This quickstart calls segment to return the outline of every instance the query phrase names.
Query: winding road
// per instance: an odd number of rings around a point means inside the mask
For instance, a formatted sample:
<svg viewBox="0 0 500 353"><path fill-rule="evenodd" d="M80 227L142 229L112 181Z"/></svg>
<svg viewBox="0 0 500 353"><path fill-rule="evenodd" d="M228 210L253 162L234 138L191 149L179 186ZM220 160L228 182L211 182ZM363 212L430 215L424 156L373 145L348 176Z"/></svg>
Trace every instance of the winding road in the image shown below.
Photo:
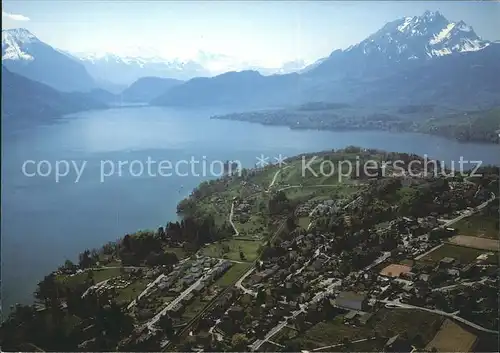
<svg viewBox="0 0 500 353"><path fill-rule="evenodd" d="M229 216L229 222L235 232L235 236L238 236L239 234L239 232L234 223L232 219L233 219L234 211L234 200L231 205L231 208Z"/></svg>
<svg viewBox="0 0 500 353"><path fill-rule="evenodd" d="M394 309L400 308L405 309L418 310L425 311L448 317L456 320L475 329L485 332L490 333L497 335L500 333L497 331L488 329L467 320L458 316L454 313L449 313L439 310L405 304L396 301L380 300L381 303L385 303L387 308Z"/></svg>
<svg viewBox="0 0 500 353"><path fill-rule="evenodd" d="M242 285L242 283L245 279L247 277L255 270L255 267L252 267L236 282L235 286L240 289L246 294L249 294L255 297L257 296L257 293L256 292L246 288Z"/></svg>

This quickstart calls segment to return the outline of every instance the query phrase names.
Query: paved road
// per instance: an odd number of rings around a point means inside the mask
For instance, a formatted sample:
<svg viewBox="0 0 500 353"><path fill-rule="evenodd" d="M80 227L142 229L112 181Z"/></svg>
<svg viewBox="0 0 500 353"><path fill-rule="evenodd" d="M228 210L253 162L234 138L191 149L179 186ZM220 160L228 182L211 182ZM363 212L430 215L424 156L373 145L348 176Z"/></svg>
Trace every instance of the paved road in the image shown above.
<svg viewBox="0 0 500 353"><path fill-rule="evenodd" d="M329 184L309 185L289 185L279 189L276 191L282 191L293 188L306 188L313 187L311 188L317 187L321 188L322 187L349 187L357 187L366 185L368 185L364 183L354 184L343 184L339 183L341 184Z"/></svg>
<svg viewBox="0 0 500 353"><path fill-rule="evenodd" d="M432 289L433 292L445 292L463 286L472 286L475 284L483 284L488 281L488 278L484 278L479 281L468 282L464 282L451 285Z"/></svg>
<svg viewBox="0 0 500 353"><path fill-rule="evenodd" d="M419 260L427 255L432 252L436 250L444 245L444 243L442 243L434 247L422 254L416 257L415 256L415 260Z"/></svg>
<svg viewBox="0 0 500 353"><path fill-rule="evenodd" d="M356 198L351 202L342 208L345 210L348 209L351 205L362 200L362 196L359 196Z"/></svg>
<svg viewBox="0 0 500 353"><path fill-rule="evenodd" d="M340 343L338 344L320 347L311 350L314 352L332 348L334 348L344 346L344 343ZM376 339L375 337L369 337L371 338L357 339L359 340L350 341L349 344L363 342Z"/></svg>
<svg viewBox="0 0 500 353"><path fill-rule="evenodd" d="M269 331L262 340L260 339L256 340L250 347L251 352L252 351L256 351L257 350L266 342L273 336L287 325L287 321L286 320L281 322ZM293 319L294 318L300 314L302 312L306 312L301 309L302 310L294 311L292 314L289 318Z"/></svg>
<svg viewBox="0 0 500 353"><path fill-rule="evenodd" d="M247 277L255 270L255 267L253 267L247 271L236 283L235 286L240 289L246 294L249 294L255 297L257 296L257 293L255 291L245 288L242 284L242 283L245 279Z"/></svg>
<svg viewBox="0 0 500 353"><path fill-rule="evenodd" d="M229 222L233 228L235 232L235 235L238 236L239 234L239 232L236 227L232 219L234 214L234 200L231 205L231 208L229 216Z"/></svg>
<svg viewBox="0 0 500 353"><path fill-rule="evenodd" d="M286 167L278 169L278 170L274 175L272 180L266 192L269 192L271 188L274 184L275 183L278 176L281 172L281 171L286 169L290 167L291 166L286 166Z"/></svg>
<svg viewBox="0 0 500 353"><path fill-rule="evenodd" d="M139 294L137 298L132 301L127 307L128 311L129 310L137 303L137 300L139 300L144 296L160 281L165 277L167 277L163 274L160 274L154 281L149 283L143 291Z"/></svg>
<svg viewBox="0 0 500 353"><path fill-rule="evenodd" d="M485 207L496 198L496 195L492 192L489 200L486 201L481 204L471 211L463 213L463 214L451 220L450 220L441 226L442 227L447 227L461 220L474 214L478 212Z"/></svg>
<svg viewBox="0 0 500 353"><path fill-rule="evenodd" d="M97 271L105 269L145 269L151 269L150 267L144 266L102 266L104 267L100 267L94 268L86 269L86 271L90 270Z"/></svg>
<svg viewBox="0 0 500 353"><path fill-rule="evenodd" d="M190 286L177 297L173 300L164 308L149 321L146 324L150 331L154 331L154 326L162 316L166 314L166 312L182 301L183 299L193 291L195 287L199 285L202 281L208 278L210 274L215 270L212 268ZM218 266L222 261L220 260Z"/></svg>
<svg viewBox="0 0 500 353"><path fill-rule="evenodd" d="M81 298L83 298L91 291L100 287L104 285L109 281L113 279L117 278L119 277L114 277L107 279L97 283L90 287L82 294Z"/></svg>
<svg viewBox="0 0 500 353"><path fill-rule="evenodd" d="M417 310L425 311L448 317L456 320L464 324L481 331L498 335L500 333L497 331L488 329L467 320L456 315L456 313L449 313L439 310L405 304L394 301L382 300L379 302L385 303L387 308L395 308L393 309L399 308Z"/></svg>

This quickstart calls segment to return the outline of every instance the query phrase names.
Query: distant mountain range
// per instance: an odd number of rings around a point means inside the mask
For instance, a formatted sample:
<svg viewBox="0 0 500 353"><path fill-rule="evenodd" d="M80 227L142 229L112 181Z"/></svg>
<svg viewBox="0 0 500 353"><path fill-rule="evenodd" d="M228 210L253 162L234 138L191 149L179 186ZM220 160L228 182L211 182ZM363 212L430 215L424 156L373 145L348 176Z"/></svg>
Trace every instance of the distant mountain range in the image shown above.
<svg viewBox="0 0 500 353"><path fill-rule="evenodd" d="M18 73L31 79L51 86L61 91L87 91L96 87L94 80L86 70L82 64L72 59L45 43L41 41L29 31L24 29L10 29L6 30L2 30L2 65L13 72Z"/></svg>
<svg viewBox="0 0 500 353"><path fill-rule="evenodd" d="M167 60L156 57L142 57L120 56L113 54L96 55L94 54L69 54L84 65L88 72L94 77L118 84L129 85L140 78L147 77L155 77L185 80L195 77L204 76L210 76L210 72L195 61Z"/></svg>
<svg viewBox="0 0 500 353"><path fill-rule="evenodd" d="M283 74L299 71L306 67L306 63L302 60L291 61L283 64L282 66L274 68L263 67L251 62L243 62L229 56L220 54L212 54L204 52L200 52L196 58L191 60L171 59L167 59L157 56L121 56L111 53L100 55L83 53L69 54L80 61L94 78L100 78L110 82L121 84L129 84L143 77L150 77L171 78L181 80L188 80L195 77L210 77L231 71L252 70L259 71L262 75Z"/></svg>
<svg viewBox="0 0 500 353"><path fill-rule="evenodd" d="M183 83L183 81L174 79L154 77L144 77L139 79L122 92L120 96L120 100L127 102L148 103L173 87L179 85Z"/></svg>
<svg viewBox="0 0 500 353"><path fill-rule="evenodd" d="M139 79L145 77L155 77L188 80L195 77L210 77L230 71L255 70L264 75L283 74L299 71L307 66L303 60L296 60L284 63L282 66L269 68L254 63L242 61L228 55L208 53L201 51L191 60L169 59L162 57L150 50L139 48L135 50L136 55L118 55L111 53L98 54L94 53L71 53L67 51L54 48L40 40L25 28L2 30L2 57L5 66L11 70L64 91L86 91L98 87L117 93L119 89L127 86ZM57 67L60 71L53 71Z"/></svg>
<svg viewBox="0 0 500 353"><path fill-rule="evenodd" d="M33 123L35 121L41 121L46 118L51 118L71 113L93 109L103 109L108 107L102 102L91 97L88 93L72 92L60 92L49 86L39 82L34 81L13 72L2 66L2 122L11 126L15 124Z"/></svg>
<svg viewBox="0 0 500 353"><path fill-rule="evenodd" d="M420 16L408 17L390 22L364 40L344 50L337 50L309 65L300 60L289 62L280 68L268 69L253 67L251 63L236 61L229 56L200 52L195 60L187 61L175 60L169 61L143 51L144 56L90 55L76 55L52 48L25 29L2 30L2 64L9 70L62 91L80 91L86 93L80 97L105 104L120 102L149 102L154 105L195 107L206 106L225 106L239 108L283 107L313 101L371 105L439 104L445 106L481 108L500 104L500 43L483 40L463 21L451 22L438 12L427 11ZM235 71L226 72L216 76L211 74L228 67L235 67ZM242 67L250 67L251 70L237 71Z"/></svg>
<svg viewBox="0 0 500 353"><path fill-rule="evenodd" d="M500 104L500 44L483 40L464 22L450 22L441 13L427 11L421 16L402 18L387 24L363 41L344 50L336 50L329 56L304 69L300 73L265 77L257 72L245 72L226 74L211 78L195 79L173 88L151 103L160 105L209 105L220 104L264 106L285 106L294 103L314 101L384 104L425 104L429 103L473 107Z"/></svg>

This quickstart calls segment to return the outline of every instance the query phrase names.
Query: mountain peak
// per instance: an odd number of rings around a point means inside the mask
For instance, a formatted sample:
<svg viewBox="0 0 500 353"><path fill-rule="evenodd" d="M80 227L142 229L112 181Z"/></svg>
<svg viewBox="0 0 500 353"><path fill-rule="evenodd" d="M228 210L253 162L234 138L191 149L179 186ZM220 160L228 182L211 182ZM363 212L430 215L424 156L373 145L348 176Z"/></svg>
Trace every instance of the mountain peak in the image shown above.
<svg viewBox="0 0 500 353"><path fill-rule="evenodd" d="M2 60L19 60L30 61L35 60L33 56L29 54L29 50L26 49L33 43L39 42L38 38L34 35L28 30L24 28L16 28L10 29L2 30Z"/></svg>
<svg viewBox="0 0 500 353"><path fill-rule="evenodd" d="M3 43L5 37L9 37L13 38L17 41L23 43L29 43L34 41L38 41L38 38L28 30L24 28L12 28L14 29L10 29L2 30L2 41Z"/></svg>
<svg viewBox="0 0 500 353"><path fill-rule="evenodd" d="M481 39L464 21L452 22L438 11L428 11L419 16L405 17L389 23L360 43L347 49L346 52L360 52L364 55L376 56L381 59L398 62L407 60L424 59L460 52L475 51L480 50L488 46L489 42Z"/></svg>
<svg viewBox="0 0 500 353"><path fill-rule="evenodd" d="M426 10L422 16L421 17L432 21L436 19L440 19L445 18L439 11L436 11Z"/></svg>

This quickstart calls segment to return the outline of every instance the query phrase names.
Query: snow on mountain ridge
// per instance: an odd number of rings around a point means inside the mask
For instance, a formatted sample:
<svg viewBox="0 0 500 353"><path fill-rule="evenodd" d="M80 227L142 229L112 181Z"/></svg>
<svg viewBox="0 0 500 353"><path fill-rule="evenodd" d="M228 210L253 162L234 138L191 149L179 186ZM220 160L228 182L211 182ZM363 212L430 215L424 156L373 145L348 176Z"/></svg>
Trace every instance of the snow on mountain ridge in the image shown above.
<svg viewBox="0 0 500 353"><path fill-rule="evenodd" d="M451 31L455 26L457 24L453 23L449 23L446 27L442 29L442 31L433 37L429 42L429 44L433 45L439 43L448 38Z"/></svg>
<svg viewBox="0 0 500 353"><path fill-rule="evenodd" d="M438 11L426 11L423 15L403 18L390 22L361 42L346 49L345 52L360 52L364 55L385 55L387 59L396 61L422 59L451 54L457 52L464 52L480 50L488 46L489 42L482 39L474 32L473 28L462 21L450 22Z"/></svg>
<svg viewBox="0 0 500 353"><path fill-rule="evenodd" d="M87 65L96 65L104 63L111 64L137 66L142 67L154 65L165 69L181 71L187 68L192 68L197 67L198 74L202 69L206 75L213 76L232 71L253 70L260 71L263 75L282 74L299 71L307 66L305 61L300 59L283 63L278 65L265 65L261 63L238 59L229 55L218 53L212 53L200 50L196 53L184 58L161 56L157 54L148 56L121 55L116 53L92 52L94 53L73 53L71 54ZM135 52L142 51L136 49Z"/></svg>
<svg viewBox="0 0 500 353"><path fill-rule="evenodd" d="M34 42L39 42L39 39L29 31L23 28L17 28L13 29L2 30L2 60L20 60L31 61L35 58L27 52L23 51L22 47L25 47Z"/></svg>

